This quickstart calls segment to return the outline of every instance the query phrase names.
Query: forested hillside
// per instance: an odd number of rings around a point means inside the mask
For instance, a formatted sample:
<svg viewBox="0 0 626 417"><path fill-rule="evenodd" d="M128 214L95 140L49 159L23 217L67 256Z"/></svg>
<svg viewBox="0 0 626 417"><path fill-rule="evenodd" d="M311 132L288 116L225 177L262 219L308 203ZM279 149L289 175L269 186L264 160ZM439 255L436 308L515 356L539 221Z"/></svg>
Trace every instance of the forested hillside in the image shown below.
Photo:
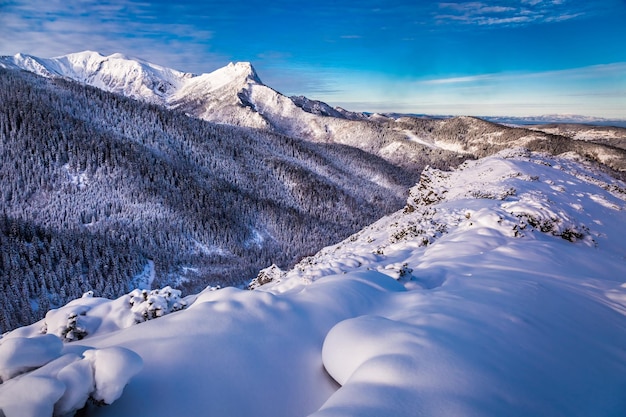
<svg viewBox="0 0 626 417"><path fill-rule="evenodd" d="M143 271L143 280L149 280L153 261L155 285L171 284L196 291L208 284L240 284L255 275L257 270L273 263L286 266L332 242L337 241L403 204L406 189L418 179L419 171L407 171L360 150L336 144L315 144L268 132L209 123L154 105L147 104L63 79L45 79L23 71L0 69L0 240L2 255L0 265L0 316L2 331L38 319L46 310L92 289L99 295L111 297L125 293Z"/></svg>
<svg viewBox="0 0 626 417"><path fill-rule="evenodd" d="M425 165L445 170L471 158L485 156L516 145L556 154L575 151L581 158L598 162L614 176L623 177L626 169L626 150L609 145L580 141L553 134L503 126L470 117L439 119L401 117L343 118L327 116L331 108L319 102L296 97L297 110L279 118L285 130L255 129L208 122L175 110L118 95L59 77L44 78L22 70L0 68L0 325L2 331L34 321L46 311L90 290L111 299L138 285L171 286L194 292L208 285L242 284L256 275L257 271L274 263L283 269L324 247L343 238L402 206L407 189L415 183ZM312 125L328 127L323 140L293 133ZM267 112L281 108L267 104Z"/></svg>

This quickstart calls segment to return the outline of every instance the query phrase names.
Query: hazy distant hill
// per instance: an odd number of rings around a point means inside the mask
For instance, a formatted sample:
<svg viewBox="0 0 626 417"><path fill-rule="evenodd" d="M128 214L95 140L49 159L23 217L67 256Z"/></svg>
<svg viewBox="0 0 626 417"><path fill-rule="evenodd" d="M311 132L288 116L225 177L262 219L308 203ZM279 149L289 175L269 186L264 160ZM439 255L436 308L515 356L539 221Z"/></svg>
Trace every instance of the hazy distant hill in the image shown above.
<svg viewBox="0 0 626 417"><path fill-rule="evenodd" d="M626 120L622 119L610 119L606 118L577 115L569 115L553 114L551 115L519 117L510 116L506 117L483 117L487 120L500 123L519 125L523 125L566 124L579 124L601 126L610 126L626 128Z"/></svg>
<svg viewBox="0 0 626 417"><path fill-rule="evenodd" d="M550 124L534 125L528 126L529 129L562 136L570 138L574 140L580 140L603 144L626 149L626 128L614 126L601 126L580 124L560 123L558 124Z"/></svg>
<svg viewBox="0 0 626 417"><path fill-rule="evenodd" d="M554 155L570 152L577 154L581 158L601 164L617 177L624 178L626 171L626 152L621 146L620 139L615 136L622 130L618 128L587 127L586 131L593 131L597 135L606 134L614 135L604 140L585 141L580 140L561 129L553 131L541 128L505 126L473 117L457 117L446 119L402 117L384 124L388 128L399 129L413 135L413 139L436 148L449 150L478 157L488 156L502 150L514 147L524 147L530 150L547 152Z"/></svg>

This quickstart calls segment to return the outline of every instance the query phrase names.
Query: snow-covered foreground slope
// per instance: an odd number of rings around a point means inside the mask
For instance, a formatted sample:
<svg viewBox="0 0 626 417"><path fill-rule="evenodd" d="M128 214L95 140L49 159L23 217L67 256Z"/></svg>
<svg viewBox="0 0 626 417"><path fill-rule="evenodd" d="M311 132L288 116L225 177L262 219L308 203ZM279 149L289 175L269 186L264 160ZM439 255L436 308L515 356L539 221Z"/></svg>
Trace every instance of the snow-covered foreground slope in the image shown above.
<svg viewBox="0 0 626 417"><path fill-rule="evenodd" d="M184 300L187 308L133 326L141 293L111 301L89 297L72 302L70 309L51 311L45 320L50 333L75 310L88 333L83 340L65 343L65 351L81 352L82 347L131 349L142 357L143 367L112 406L89 409L92 416L176 415L267 416L532 416L615 416L626 412L626 185L580 164L571 157L554 158L518 150L464 164L452 173L428 170L411 192L406 209L383 219L337 245L329 247L284 273L275 268L264 273L275 280L253 291L212 288ZM7 334L0 341L0 356L12 338L36 336L43 322ZM164 313L170 305L156 298ZM9 386L0 384L0 400ZM23 398L37 394L23 391Z"/></svg>

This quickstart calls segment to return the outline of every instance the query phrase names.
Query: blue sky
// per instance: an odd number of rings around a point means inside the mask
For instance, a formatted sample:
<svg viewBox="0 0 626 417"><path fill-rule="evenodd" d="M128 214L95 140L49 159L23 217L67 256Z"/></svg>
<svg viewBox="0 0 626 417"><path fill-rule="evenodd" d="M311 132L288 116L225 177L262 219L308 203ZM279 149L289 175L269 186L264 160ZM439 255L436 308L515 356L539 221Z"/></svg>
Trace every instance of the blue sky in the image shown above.
<svg viewBox="0 0 626 417"><path fill-rule="evenodd" d="M300 2L291 0L181 1L0 0L0 55L11 55L20 52L46 57L92 49L105 54L119 52L184 71L209 72L232 61L252 61L263 82L288 95L304 95L353 110L410 112L433 114L506 115L577 114L626 119L626 0L581 1L577 0L424 1L324 0Z"/></svg>

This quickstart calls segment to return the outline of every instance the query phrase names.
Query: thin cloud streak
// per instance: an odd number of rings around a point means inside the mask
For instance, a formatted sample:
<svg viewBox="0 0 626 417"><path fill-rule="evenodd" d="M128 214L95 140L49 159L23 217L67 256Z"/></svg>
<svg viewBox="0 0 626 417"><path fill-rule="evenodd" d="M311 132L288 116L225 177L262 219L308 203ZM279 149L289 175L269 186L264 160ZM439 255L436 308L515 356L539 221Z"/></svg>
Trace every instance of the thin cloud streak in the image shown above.
<svg viewBox="0 0 626 417"><path fill-rule="evenodd" d="M469 76L443 78L419 81L415 82L416 85L439 85L462 84L468 84L486 81L494 82L499 81L517 80L537 78L560 78L562 79L602 77L611 76L623 76L626 72L626 62L596 65L579 68L526 73L497 73L473 75Z"/></svg>
<svg viewBox="0 0 626 417"><path fill-rule="evenodd" d="M485 74L481 75L468 76L460 77L456 77L436 79L417 82L417 84L428 85L441 85L450 84L473 83L479 81L483 81L491 79L498 76L498 74Z"/></svg>
<svg viewBox="0 0 626 417"><path fill-rule="evenodd" d="M522 0L517 2L492 2L488 4L481 2L449 2L439 3L438 8L444 13L435 13L434 18L441 24L459 23L467 25L490 26L517 26L535 23L552 23L579 18L586 15L586 11L567 4L563 1ZM511 3L517 3L512 6Z"/></svg>

